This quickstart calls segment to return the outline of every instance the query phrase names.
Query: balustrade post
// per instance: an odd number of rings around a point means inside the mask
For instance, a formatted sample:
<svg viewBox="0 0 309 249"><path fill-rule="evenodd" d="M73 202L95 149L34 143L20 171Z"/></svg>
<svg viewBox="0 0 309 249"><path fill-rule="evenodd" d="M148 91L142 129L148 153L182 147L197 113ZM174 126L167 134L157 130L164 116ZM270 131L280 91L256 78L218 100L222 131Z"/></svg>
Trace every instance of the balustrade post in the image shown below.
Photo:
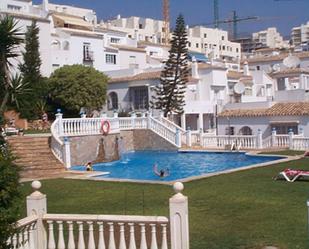
<svg viewBox="0 0 309 249"><path fill-rule="evenodd" d="M257 148L259 149L263 149L263 142L262 133L261 129L258 129L257 136Z"/></svg>
<svg viewBox="0 0 309 249"><path fill-rule="evenodd" d="M179 129L180 128L176 128L176 133L175 142L176 146L180 148L181 146L181 133Z"/></svg>
<svg viewBox="0 0 309 249"><path fill-rule="evenodd" d="M275 127L274 129L273 127L271 136L272 140L271 138L272 143L272 147L275 147L276 145L276 137L277 133Z"/></svg>
<svg viewBox="0 0 309 249"><path fill-rule="evenodd" d="M131 115L132 129L135 129L135 125L136 113L134 112L132 112Z"/></svg>
<svg viewBox="0 0 309 249"><path fill-rule="evenodd" d="M113 116L113 118L118 118L118 112L114 111Z"/></svg>
<svg viewBox="0 0 309 249"><path fill-rule="evenodd" d="M68 137L65 137L64 140L64 145L63 149L64 161L66 168L69 169L71 168L71 158L70 147L70 143Z"/></svg>
<svg viewBox="0 0 309 249"><path fill-rule="evenodd" d="M88 118L86 117L88 116L84 113L81 113L81 115L80 115L82 119Z"/></svg>
<svg viewBox="0 0 309 249"><path fill-rule="evenodd" d="M300 137L304 137L304 129L303 128L299 128L299 135Z"/></svg>
<svg viewBox="0 0 309 249"><path fill-rule="evenodd" d="M47 213L47 202L46 195L45 195L38 191L41 187L41 183L38 181L33 181L31 185L34 191L31 195L27 196L26 204L27 208L27 216L36 215L38 216L37 224L36 226L36 230L33 231L33 233L36 233L35 239L36 239L34 243L35 244L35 248L46 248L47 245L46 232L42 221L43 215Z"/></svg>
<svg viewBox="0 0 309 249"><path fill-rule="evenodd" d="M58 120L58 132L59 136L62 136L63 134L63 120L62 122L63 114L61 113L61 109L57 109L57 112L55 116L56 116L56 120Z"/></svg>
<svg viewBox="0 0 309 249"><path fill-rule="evenodd" d="M192 133L189 127L186 133L186 143L188 147L191 147L192 145Z"/></svg>
<svg viewBox="0 0 309 249"><path fill-rule="evenodd" d="M171 249L189 249L189 233L188 210L188 198L181 193L184 188L183 184L180 182L176 182L173 186L174 190L176 194L169 199L170 221L170 229L171 245Z"/></svg>
<svg viewBox="0 0 309 249"><path fill-rule="evenodd" d="M200 144L203 148L203 129L199 129L199 136L200 140Z"/></svg>
<svg viewBox="0 0 309 249"><path fill-rule="evenodd" d="M148 112L147 117L147 129L151 129L151 112Z"/></svg>
<svg viewBox="0 0 309 249"><path fill-rule="evenodd" d="M292 150L293 150L293 143L294 133L292 129L290 129L288 134L289 136L289 149Z"/></svg>

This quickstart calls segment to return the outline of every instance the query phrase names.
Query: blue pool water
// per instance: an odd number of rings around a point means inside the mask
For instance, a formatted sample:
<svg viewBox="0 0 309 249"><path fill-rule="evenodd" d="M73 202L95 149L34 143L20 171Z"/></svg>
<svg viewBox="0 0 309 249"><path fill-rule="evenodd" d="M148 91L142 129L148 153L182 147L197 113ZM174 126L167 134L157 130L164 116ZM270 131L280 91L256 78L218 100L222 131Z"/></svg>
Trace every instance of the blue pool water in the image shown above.
<svg viewBox="0 0 309 249"><path fill-rule="evenodd" d="M160 151L136 151L123 154L121 160L113 162L96 164L93 166L93 170L96 171L109 172L109 174L97 176L104 178L114 178L140 180L163 181L171 181L200 175L210 173L218 172L247 166L281 159L284 157L270 156L252 156L237 152L233 153L215 152L182 152ZM159 170L168 168L171 174L163 179L153 173L153 164L157 164ZM72 170L85 170L85 166L74 166Z"/></svg>

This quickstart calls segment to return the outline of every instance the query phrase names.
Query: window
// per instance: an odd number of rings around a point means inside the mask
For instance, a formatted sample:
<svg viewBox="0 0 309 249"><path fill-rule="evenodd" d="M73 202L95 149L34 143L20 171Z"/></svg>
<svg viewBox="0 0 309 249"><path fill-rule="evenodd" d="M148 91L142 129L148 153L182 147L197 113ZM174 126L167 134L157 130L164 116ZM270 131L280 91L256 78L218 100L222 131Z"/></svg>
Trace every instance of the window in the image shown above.
<svg viewBox="0 0 309 249"><path fill-rule="evenodd" d="M208 44L206 42L204 45L205 48L208 48Z"/></svg>
<svg viewBox="0 0 309 249"><path fill-rule="evenodd" d="M165 28L163 26L162 28L162 32L165 32Z"/></svg>
<svg viewBox="0 0 309 249"><path fill-rule="evenodd" d="M15 11L20 11L21 9L21 7L19 6L8 4L7 7L8 10Z"/></svg>
<svg viewBox="0 0 309 249"><path fill-rule="evenodd" d="M117 110L118 108L118 97L117 93L113 92L111 92L108 97L108 109L111 110Z"/></svg>
<svg viewBox="0 0 309 249"><path fill-rule="evenodd" d="M188 46L191 47L191 42L188 42Z"/></svg>
<svg viewBox="0 0 309 249"><path fill-rule="evenodd" d="M199 48L199 44L197 42L196 44L196 48Z"/></svg>
<svg viewBox="0 0 309 249"><path fill-rule="evenodd" d="M118 38L111 37L110 42L113 43L119 43L120 41L120 39Z"/></svg>
<svg viewBox="0 0 309 249"><path fill-rule="evenodd" d="M222 50L225 50L225 46L222 46Z"/></svg>
<svg viewBox="0 0 309 249"><path fill-rule="evenodd" d="M201 48L203 48L203 43L201 43Z"/></svg>
<svg viewBox="0 0 309 249"><path fill-rule="evenodd" d="M225 131L226 135L234 135L235 134L234 130L235 132L235 128L234 127L230 127L230 126L226 128L226 133Z"/></svg>
<svg viewBox="0 0 309 249"><path fill-rule="evenodd" d="M204 34L204 38L207 38L207 34L205 32Z"/></svg>
<svg viewBox="0 0 309 249"><path fill-rule="evenodd" d="M146 87L134 87L130 89L131 91L131 98L133 101L133 103L134 109L138 110L143 109L148 109L148 88Z"/></svg>
<svg viewBox="0 0 309 249"><path fill-rule="evenodd" d="M86 61L93 61L93 53L90 48L90 43L84 43L83 46L83 60Z"/></svg>
<svg viewBox="0 0 309 249"><path fill-rule="evenodd" d="M236 52L238 53L239 52L239 48L236 48Z"/></svg>
<svg viewBox="0 0 309 249"><path fill-rule="evenodd" d="M293 124L281 123L283 124L278 124L270 126L273 128L271 129L275 129L278 135L283 134L288 134L291 129L295 135L299 134L298 133L298 126L297 124Z"/></svg>
<svg viewBox="0 0 309 249"><path fill-rule="evenodd" d="M132 38L132 35L128 35L128 38Z"/></svg>
<svg viewBox="0 0 309 249"><path fill-rule="evenodd" d="M239 135L252 135L252 129L250 127L246 126L242 127L239 131Z"/></svg>
<svg viewBox="0 0 309 249"><path fill-rule="evenodd" d="M139 24L139 29L143 29L143 24Z"/></svg>
<svg viewBox="0 0 309 249"><path fill-rule="evenodd" d="M256 66L257 71L260 71L260 66Z"/></svg>
<svg viewBox="0 0 309 249"><path fill-rule="evenodd" d="M224 38L226 37L222 36L222 40L226 39Z"/></svg>
<svg viewBox="0 0 309 249"><path fill-rule="evenodd" d="M109 64L116 64L116 55L112 54L106 54L106 63Z"/></svg>

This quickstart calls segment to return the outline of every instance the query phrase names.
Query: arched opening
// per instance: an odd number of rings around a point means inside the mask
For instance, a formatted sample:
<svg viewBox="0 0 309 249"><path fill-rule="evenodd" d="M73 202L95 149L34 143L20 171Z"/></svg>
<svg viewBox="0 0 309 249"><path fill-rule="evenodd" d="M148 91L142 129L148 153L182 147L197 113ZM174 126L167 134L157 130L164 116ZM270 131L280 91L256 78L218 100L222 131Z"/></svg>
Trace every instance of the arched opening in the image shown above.
<svg viewBox="0 0 309 249"><path fill-rule="evenodd" d="M111 110L117 110L118 108L118 96L116 92L111 92L108 96L108 109Z"/></svg>
<svg viewBox="0 0 309 249"><path fill-rule="evenodd" d="M56 50L60 50L60 42L57 40L53 40L51 44L52 49Z"/></svg>
<svg viewBox="0 0 309 249"><path fill-rule="evenodd" d="M63 44L63 50L69 50L70 48L70 43L68 41L64 41Z"/></svg>
<svg viewBox="0 0 309 249"><path fill-rule="evenodd" d="M239 135L252 135L252 129L250 127L246 126L242 127L239 131Z"/></svg>

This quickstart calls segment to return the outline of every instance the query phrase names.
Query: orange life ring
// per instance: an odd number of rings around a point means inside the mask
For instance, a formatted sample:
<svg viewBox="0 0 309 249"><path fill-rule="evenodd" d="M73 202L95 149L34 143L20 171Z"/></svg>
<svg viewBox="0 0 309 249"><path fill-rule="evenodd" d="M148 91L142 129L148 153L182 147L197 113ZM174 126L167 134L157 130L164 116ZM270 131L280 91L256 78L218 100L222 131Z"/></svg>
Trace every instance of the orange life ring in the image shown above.
<svg viewBox="0 0 309 249"><path fill-rule="evenodd" d="M104 135L107 135L109 133L110 129L110 122L106 120L103 120L101 124L100 132Z"/></svg>

